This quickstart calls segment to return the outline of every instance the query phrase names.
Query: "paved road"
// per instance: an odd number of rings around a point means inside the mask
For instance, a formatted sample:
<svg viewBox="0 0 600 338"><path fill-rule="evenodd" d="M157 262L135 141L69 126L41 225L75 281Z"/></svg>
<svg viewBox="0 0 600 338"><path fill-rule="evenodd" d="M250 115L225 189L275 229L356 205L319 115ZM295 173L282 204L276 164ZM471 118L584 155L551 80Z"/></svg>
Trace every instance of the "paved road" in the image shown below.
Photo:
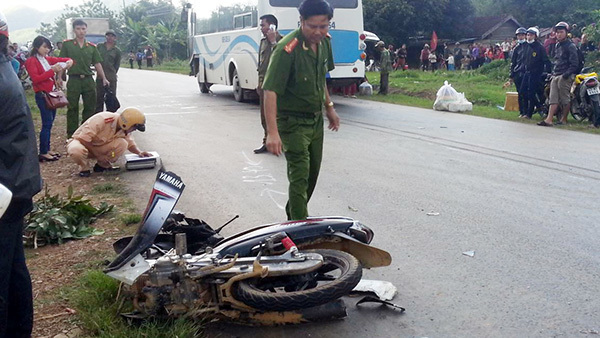
<svg viewBox="0 0 600 338"><path fill-rule="evenodd" d="M312 215L345 215L357 218L375 230L374 245L389 251L393 258L392 266L364 272L366 278L392 281L399 289L394 301L408 309L404 315L378 306L355 307L356 298L346 299L350 316L343 321L278 328L244 328L220 325L210 330L211 335L231 336L298 337L368 336L373 337L436 337L577 336L600 329L599 266L600 142L598 136L550 128L395 105L334 97L342 122L339 133L326 131L323 168L316 191L308 209ZM167 168L181 175L187 186L178 208L217 227L238 213L242 217L223 231L227 235L261 223L284 220L286 196L285 160L271 155L254 155L251 150L259 145L262 135L257 104L234 102L230 88L214 86L212 95L200 95L195 79L186 76L122 69L119 82L119 97L123 106L136 105L148 115L147 133L135 135L142 149L159 151ZM156 172L146 171L126 173L142 211ZM462 254L474 250L474 257Z"/></svg>

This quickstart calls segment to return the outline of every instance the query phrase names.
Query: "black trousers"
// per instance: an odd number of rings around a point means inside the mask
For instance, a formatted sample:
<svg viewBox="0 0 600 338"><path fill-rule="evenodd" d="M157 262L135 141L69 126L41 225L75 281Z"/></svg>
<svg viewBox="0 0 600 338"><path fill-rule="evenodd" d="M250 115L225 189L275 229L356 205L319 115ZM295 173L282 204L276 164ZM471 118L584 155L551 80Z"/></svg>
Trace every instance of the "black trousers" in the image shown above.
<svg viewBox="0 0 600 338"><path fill-rule="evenodd" d="M380 72L380 86L379 93L382 94L387 94L388 92L389 77L389 73L387 72Z"/></svg>
<svg viewBox="0 0 600 338"><path fill-rule="evenodd" d="M523 82L524 74L522 73L518 73L520 74L515 74L513 79L518 93L518 97L519 111L520 115L526 115L526 106L527 106L525 93L523 87Z"/></svg>
<svg viewBox="0 0 600 338"><path fill-rule="evenodd" d="M540 92L543 92L543 84L541 78L541 74L534 74L529 72L525 72L522 77L520 88L518 91L519 92L519 96L523 95L523 99L524 109L520 108L520 112L530 118L531 118L536 107L540 106Z"/></svg>
<svg viewBox="0 0 600 338"><path fill-rule="evenodd" d="M33 303L31 279L26 264L22 240L23 218L32 208L32 200L13 200L0 221L0 338L18 338L31 336L33 321Z"/></svg>

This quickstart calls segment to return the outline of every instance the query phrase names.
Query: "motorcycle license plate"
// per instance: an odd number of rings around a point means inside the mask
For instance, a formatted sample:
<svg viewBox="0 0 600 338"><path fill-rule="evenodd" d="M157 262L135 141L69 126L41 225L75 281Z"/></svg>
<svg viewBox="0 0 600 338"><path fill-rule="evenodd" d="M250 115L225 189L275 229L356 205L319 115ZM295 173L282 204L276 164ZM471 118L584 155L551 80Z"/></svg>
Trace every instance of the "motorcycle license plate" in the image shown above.
<svg viewBox="0 0 600 338"><path fill-rule="evenodd" d="M587 94L589 95L593 95L600 94L600 87L595 87L591 88L588 88L587 90Z"/></svg>

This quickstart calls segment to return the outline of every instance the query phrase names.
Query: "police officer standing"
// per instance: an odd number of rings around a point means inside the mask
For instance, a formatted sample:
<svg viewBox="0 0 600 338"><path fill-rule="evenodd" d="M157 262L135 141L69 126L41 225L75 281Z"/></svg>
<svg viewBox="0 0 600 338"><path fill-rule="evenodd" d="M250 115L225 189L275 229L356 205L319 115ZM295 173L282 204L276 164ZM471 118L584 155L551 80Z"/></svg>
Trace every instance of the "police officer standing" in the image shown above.
<svg viewBox="0 0 600 338"><path fill-rule="evenodd" d="M518 44L513 50L513 54L511 59L510 78L509 82L506 83L506 85L510 85L510 81L513 81L516 87L518 94L519 113L519 117L523 117L527 115L525 109L526 105L525 94L522 90L522 82L525 70L524 65L524 50L526 46L524 44L526 41L526 35L527 31L524 27L519 27L515 32Z"/></svg>
<svg viewBox="0 0 600 338"><path fill-rule="evenodd" d="M524 118L531 119L535 108L539 106L544 96L543 89L543 84L542 73L551 71L551 65L545 49L541 43L537 39L540 31L535 27L531 27L527 29L526 37L527 43L523 44L524 48L523 53L523 62L524 74L522 79L520 92L524 92L525 104L524 110L525 114L520 117Z"/></svg>
<svg viewBox="0 0 600 338"><path fill-rule="evenodd" d="M329 129L337 131L340 124L339 118L327 90L326 73L334 69L334 64L331 43L328 33L330 20L333 16L333 8L324 0L304 0L298 8L300 15L300 27L286 35L279 43L272 55L263 86L265 93L265 101L267 132L267 149L276 156L285 153L289 185L289 199L285 209L289 220L299 220L308 218L307 205L316 185L321 163L323 143L324 126L323 113L324 109L329 121Z"/></svg>
<svg viewBox="0 0 600 338"><path fill-rule="evenodd" d="M260 29L263 35L263 37L260 42L258 66L258 75L259 79L258 86L258 90L260 101L261 124L264 131L264 135L261 147L254 150L256 154L267 152L266 144L267 130L265 117L264 98L264 94L262 87L269 63L271 55L278 41L280 41L282 37L277 30L278 22L275 16L268 14L260 17Z"/></svg>
<svg viewBox="0 0 600 338"><path fill-rule="evenodd" d="M378 93L383 95L387 95L388 91L389 79L389 73L392 69L392 63L389 50L385 48L385 43L382 41L377 42L376 47L380 53L380 88Z"/></svg>
<svg viewBox="0 0 600 338"><path fill-rule="evenodd" d="M67 97L69 104L67 114L67 134L69 138L79 126L79 97L82 97L84 106L82 114L82 121L85 121L94 114L96 106L96 93L94 80L90 65L94 65L98 74L104 86L109 86L110 82L106 78L101 64L102 59L95 45L85 39L87 29L87 25L82 19L76 19L72 24L76 37L75 39L65 41L61 50L60 57L67 57L74 60L74 65L68 70Z"/></svg>
<svg viewBox="0 0 600 338"><path fill-rule="evenodd" d="M105 34L106 42L98 44L97 48L102 60L101 64L106 78L110 83L109 88L116 97L117 87L117 75L120 65L122 52L116 45L117 36L114 30L108 30ZM99 112L104 111L104 103L105 88L102 78L96 77L96 107L95 112Z"/></svg>
<svg viewBox="0 0 600 338"><path fill-rule="evenodd" d="M126 150L143 157L151 156L150 154L139 149L130 134L136 130L145 132L145 117L143 113L136 108L127 108L120 114L108 112L104 112L96 114L82 124L74 133L67 146L67 154L78 164L80 169L79 176L84 177L88 177L92 174L89 168L88 159L95 159L98 161L93 168L94 172L112 171L112 165L123 155Z"/></svg>

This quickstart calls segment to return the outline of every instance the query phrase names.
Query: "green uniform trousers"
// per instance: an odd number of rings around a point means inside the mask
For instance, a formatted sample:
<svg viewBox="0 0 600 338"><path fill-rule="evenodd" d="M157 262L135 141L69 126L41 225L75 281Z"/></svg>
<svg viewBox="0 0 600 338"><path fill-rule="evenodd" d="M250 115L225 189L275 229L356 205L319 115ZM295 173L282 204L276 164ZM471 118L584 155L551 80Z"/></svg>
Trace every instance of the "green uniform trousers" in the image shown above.
<svg viewBox="0 0 600 338"><path fill-rule="evenodd" d="M79 97L82 96L83 102L82 123L92 116L94 115L96 106L96 89L94 80L90 75L80 79L79 75L69 76L67 84L67 97L69 104L67 114L67 135L69 139L79 126Z"/></svg>
<svg viewBox="0 0 600 338"><path fill-rule="evenodd" d="M280 113L277 120L279 132L283 145L283 149L287 162L287 173L289 184L288 194L289 198L286 207L287 220L302 220L308 217L307 205L315 188L321 165L324 129L323 114L319 112L313 115L305 114Z"/></svg>

